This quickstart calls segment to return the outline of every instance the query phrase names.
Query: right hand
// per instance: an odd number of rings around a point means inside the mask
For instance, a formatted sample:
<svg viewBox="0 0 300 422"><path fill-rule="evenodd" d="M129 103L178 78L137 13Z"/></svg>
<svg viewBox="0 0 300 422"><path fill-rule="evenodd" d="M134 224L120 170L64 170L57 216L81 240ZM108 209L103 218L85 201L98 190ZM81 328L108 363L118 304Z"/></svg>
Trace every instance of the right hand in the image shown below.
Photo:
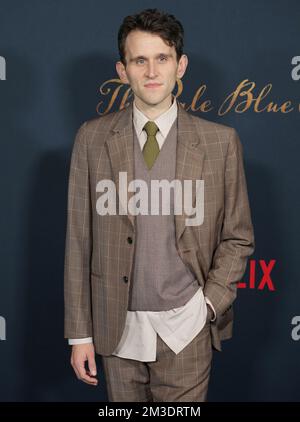
<svg viewBox="0 0 300 422"><path fill-rule="evenodd" d="M98 380L95 376L97 375L97 371L95 359L95 354L94 347L93 343L88 343L86 344L80 344L72 346L71 360L71 365L73 368L78 379L90 385L97 386ZM85 362L88 361L88 370L85 369Z"/></svg>

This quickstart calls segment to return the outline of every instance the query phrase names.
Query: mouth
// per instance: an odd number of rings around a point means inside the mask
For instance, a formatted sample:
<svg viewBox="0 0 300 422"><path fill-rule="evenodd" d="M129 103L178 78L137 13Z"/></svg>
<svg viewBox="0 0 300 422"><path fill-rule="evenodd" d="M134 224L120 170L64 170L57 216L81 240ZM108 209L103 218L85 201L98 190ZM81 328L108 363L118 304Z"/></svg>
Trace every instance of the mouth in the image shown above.
<svg viewBox="0 0 300 422"><path fill-rule="evenodd" d="M146 84L145 87L148 88L157 88L161 86L163 84L153 83L148 83L150 84Z"/></svg>

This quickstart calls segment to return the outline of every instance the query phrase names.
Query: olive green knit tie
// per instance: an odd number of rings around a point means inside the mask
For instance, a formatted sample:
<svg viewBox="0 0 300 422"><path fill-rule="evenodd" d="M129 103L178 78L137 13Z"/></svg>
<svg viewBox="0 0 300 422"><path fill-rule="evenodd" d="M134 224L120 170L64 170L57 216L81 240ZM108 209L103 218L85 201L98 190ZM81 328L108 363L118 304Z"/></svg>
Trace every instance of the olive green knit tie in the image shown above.
<svg viewBox="0 0 300 422"><path fill-rule="evenodd" d="M149 121L145 124L144 128L147 134L147 140L143 148L143 153L144 159L149 170L150 170L154 163L160 151L158 143L155 135L159 129L158 128L154 121Z"/></svg>

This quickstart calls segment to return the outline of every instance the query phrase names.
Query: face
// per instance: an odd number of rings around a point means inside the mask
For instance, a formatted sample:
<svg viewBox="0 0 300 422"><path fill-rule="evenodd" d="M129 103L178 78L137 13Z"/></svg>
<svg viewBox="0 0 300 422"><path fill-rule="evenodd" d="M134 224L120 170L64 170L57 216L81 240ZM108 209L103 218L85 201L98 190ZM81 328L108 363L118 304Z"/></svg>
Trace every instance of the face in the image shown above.
<svg viewBox="0 0 300 422"><path fill-rule="evenodd" d="M178 63L176 59L176 51L174 46L170 47L165 42L159 35L137 30L134 30L129 33L126 39L125 47L126 69L120 61L116 63L116 69L122 82L130 85L135 97L136 104L142 108L153 107L161 108L165 104L171 105L171 94L175 86L177 78L182 78L185 72L188 61L186 55L182 55Z"/></svg>

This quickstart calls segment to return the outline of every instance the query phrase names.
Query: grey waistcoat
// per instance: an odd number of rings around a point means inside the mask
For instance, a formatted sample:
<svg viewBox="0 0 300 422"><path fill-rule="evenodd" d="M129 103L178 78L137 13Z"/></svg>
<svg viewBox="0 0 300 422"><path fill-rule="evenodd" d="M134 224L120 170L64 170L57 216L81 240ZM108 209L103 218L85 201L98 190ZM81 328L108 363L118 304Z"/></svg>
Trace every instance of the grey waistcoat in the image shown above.
<svg viewBox="0 0 300 422"><path fill-rule="evenodd" d="M199 288L198 281L181 259L177 251L176 245L174 211L174 202L173 189L170 189L170 215L161 215L161 194L160 199L159 215L151 215L151 205L150 200L151 192L150 181L164 179L171 181L175 179L177 132L177 118L172 126L153 166L149 171L146 165L135 130L133 130L134 136L134 163L135 179L143 179L148 184L148 215L136 214L136 231L134 260L129 299L128 310L153 311L161 311L168 310L182 306L192 297Z"/></svg>

